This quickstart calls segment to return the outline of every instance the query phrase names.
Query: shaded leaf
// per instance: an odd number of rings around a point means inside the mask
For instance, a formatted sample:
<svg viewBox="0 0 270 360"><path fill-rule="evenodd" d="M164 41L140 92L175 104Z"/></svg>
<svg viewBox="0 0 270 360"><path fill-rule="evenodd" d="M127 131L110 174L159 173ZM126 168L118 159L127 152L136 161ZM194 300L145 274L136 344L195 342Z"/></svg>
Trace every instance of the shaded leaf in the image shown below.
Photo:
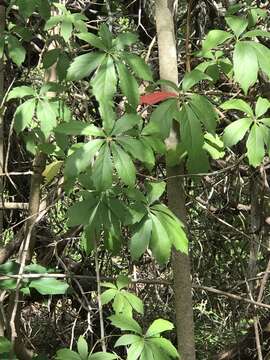
<svg viewBox="0 0 270 360"><path fill-rule="evenodd" d="M149 81L153 81L153 78L152 73L150 68L141 57L135 54L131 53L125 53L125 58L127 61L129 65L134 72L137 77L144 80Z"/></svg>
<svg viewBox="0 0 270 360"><path fill-rule="evenodd" d="M17 133L19 133L24 130L27 126L29 126L35 113L36 101L35 99L29 99L18 107L14 115L14 127Z"/></svg>
<svg viewBox="0 0 270 360"><path fill-rule="evenodd" d="M139 103L139 91L138 84L135 78L128 70L126 66L122 63L118 62L117 65L120 86L122 93L126 96L129 103L133 108L136 108Z"/></svg>
<svg viewBox="0 0 270 360"><path fill-rule="evenodd" d="M142 221L134 228L130 243L130 249L131 255L133 260L137 260L143 255L147 248L148 248L151 236L152 230L152 221L150 218L146 218L148 219Z"/></svg>
<svg viewBox="0 0 270 360"><path fill-rule="evenodd" d="M129 155L119 146L114 143L111 144L111 149L112 151L114 164L118 174L121 179L125 184L129 186L133 186L135 184L136 174L136 169Z"/></svg>
<svg viewBox="0 0 270 360"><path fill-rule="evenodd" d="M98 190L102 191L110 188L112 184L112 164L110 150L108 145L107 143L102 146L100 150L99 155L96 160L93 167L93 181L97 189Z"/></svg>
<svg viewBox="0 0 270 360"><path fill-rule="evenodd" d="M237 42L234 50L233 57L234 77L246 94L250 86L254 85L257 80L258 72L258 62L255 50L246 42Z"/></svg>
<svg viewBox="0 0 270 360"><path fill-rule="evenodd" d="M72 81L75 80L80 80L84 78L89 76L104 60L105 56L105 54L96 52L94 53L90 53L78 56L74 60L71 64L68 70L67 75L67 79Z"/></svg>

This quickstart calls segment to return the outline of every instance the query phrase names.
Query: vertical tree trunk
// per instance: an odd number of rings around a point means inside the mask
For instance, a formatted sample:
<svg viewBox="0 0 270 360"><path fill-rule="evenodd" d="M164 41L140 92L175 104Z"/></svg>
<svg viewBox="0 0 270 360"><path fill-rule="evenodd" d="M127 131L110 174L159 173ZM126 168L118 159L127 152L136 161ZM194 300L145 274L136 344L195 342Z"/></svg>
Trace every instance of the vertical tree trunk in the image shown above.
<svg viewBox="0 0 270 360"><path fill-rule="evenodd" d="M189 256L174 250L172 262L174 277L174 287L178 349L181 356L181 360L195 360L194 326L193 321L192 292ZM178 80L177 55L174 26L173 13L174 0L156 0L156 24L158 40L160 77L162 79L169 80L177 84ZM183 166L177 166L173 167L167 166L167 176L171 178L167 182L168 200L169 207L185 224L186 220L186 215L185 200L182 177L184 171ZM179 141L179 128L175 123L171 131L169 143L175 142Z"/></svg>
<svg viewBox="0 0 270 360"><path fill-rule="evenodd" d="M2 101L4 97L4 62L3 58L0 58L0 173L4 173L4 118L3 109L1 106ZM5 30L5 6L0 4L0 39L3 35ZM3 211L4 210L0 209L0 247L3 246L3 235L2 237L3 229ZM3 192L3 178L4 177L0 176L0 200L2 200Z"/></svg>
<svg viewBox="0 0 270 360"><path fill-rule="evenodd" d="M2 101L4 97L4 75L5 77L4 70L5 70L4 66L4 62L3 58L0 58L0 173L4 173L4 119L3 108L1 107ZM2 5L0 5L0 39L3 35L5 30L5 24L6 20L5 7ZM4 245L3 238L3 211L4 210L0 209L0 249ZM0 336L4 336L4 320L1 312L0 317ZM3 195L3 178L4 177L0 176L0 202L2 201Z"/></svg>
<svg viewBox="0 0 270 360"><path fill-rule="evenodd" d="M39 216L41 200L41 188L43 180L42 174L46 165L47 155L40 151L35 156L33 162L33 174L31 178L29 201L28 219L26 223L24 238L19 254L19 261L23 266L31 262L36 242L35 224ZM9 305L7 317L9 322L7 331L9 336L13 341L13 348L15 353L19 360L28 360L32 359L32 352L26 348L23 341L21 329L22 327L20 319L20 314L22 307L22 296L16 289L16 292L11 294L9 301ZM54 65L46 71L44 78L45 82L53 82L57 81L56 66ZM55 93L47 93L48 97L53 97ZM52 30L52 36L59 30ZM51 43L51 48L55 48L55 43ZM19 303L14 311L16 302Z"/></svg>

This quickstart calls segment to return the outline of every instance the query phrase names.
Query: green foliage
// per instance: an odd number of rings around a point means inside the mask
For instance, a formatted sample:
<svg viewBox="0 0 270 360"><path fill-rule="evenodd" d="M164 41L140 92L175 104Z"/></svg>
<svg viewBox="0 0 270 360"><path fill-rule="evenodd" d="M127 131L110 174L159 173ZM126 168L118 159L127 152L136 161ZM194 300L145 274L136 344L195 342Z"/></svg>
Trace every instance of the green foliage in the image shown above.
<svg viewBox="0 0 270 360"><path fill-rule="evenodd" d="M116 314L122 314L128 317L132 317L132 311L134 310L141 314L144 312L143 305L142 301L135 295L123 289L129 285L129 278L120 275L117 280L115 285L109 283L105 283L101 285L105 287L109 287L109 289L103 292L101 296L101 300L103 305L105 305L112 301L114 301L112 305L113 309Z"/></svg>
<svg viewBox="0 0 270 360"><path fill-rule="evenodd" d="M57 351L56 358L54 359L59 360L113 360L118 358L118 356L117 355L106 352L107 353L101 352L97 352L93 354L89 353L87 341L82 337L84 336L80 336L77 343L77 352L67 349L62 349Z"/></svg>
<svg viewBox="0 0 270 360"><path fill-rule="evenodd" d="M179 358L178 352L169 340L161 337L161 333L172 329L175 327L170 322L162 319L155 320L149 327L145 335L143 335L142 330L137 322L119 315L115 315L108 318L111 320L112 324L124 331L131 331L137 335L131 334L122 335L116 342L115 347L124 346L128 346L127 356L127 360L135 359L134 360L164 359Z"/></svg>
<svg viewBox="0 0 270 360"><path fill-rule="evenodd" d="M195 55L202 60L193 70L183 75L180 85L163 80L154 83L152 71L140 55L133 53L130 47L138 42L138 36L130 32L115 34L103 23L96 34L88 33L87 17L81 13L72 12L60 3L52 3L46 0L13 1L25 26L12 24L0 39L0 54L8 57L17 66L22 66L26 58L26 42L31 41L35 35L32 29L25 28L33 14L39 14L45 24L41 32L45 45L42 55L42 66L45 71L56 65L57 82L13 87L4 101L12 101L16 107L14 115L14 129L26 139L26 147L34 154L40 150L50 157L49 164L43 173L47 186L63 170L66 190L71 193L74 201L67 214L67 226L80 226L84 229L79 247L89 257L98 244L117 256L127 244L133 261L138 261L148 249L159 264L166 264L170 259L172 248L188 254L188 242L184 225L161 201L166 189L164 181L138 182L137 174L160 176L152 173L162 156L166 154L167 163L173 166L182 162L187 171L192 174L209 171L211 159L220 159L225 155L226 147L233 147L241 142L245 144L249 164L255 167L263 163L264 157L270 154L269 114L270 102L266 98L258 97L256 103L248 96L255 93L261 78L270 78L270 50L260 38L270 39L270 33L256 26L257 21L264 16L263 12L251 6L238 17L236 12L242 7L238 3L226 13L227 30L214 29L207 34L202 44L202 49ZM128 291L129 279L120 275L115 284L107 283L102 285L108 288L100 295L103 306L111 303L115 314L110 317L112 325L132 333L124 334L117 340L115 347L127 345L127 360L161 360L179 357L175 348L161 333L173 329L173 324L159 318L152 323L145 334L140 323L132 318L133 312L143 315L143 303L137 296ZM48 277L49 269L33 264L25 266L24 273L43 274L35 279L23 278L19 285L22 293L29 294L33 289L44 295L65 294L69 286L67 282ZM161 85L171 89L178 95L148 110L146 118L141 116L138 107L140 103L139 84L141 80L151 83L149 88L154 90ZM77 344L77 352L67 349L58 350L56 359L89 360L117 359L117 355L108 353L90 353L85 339L80 337ZM76 113L72 91L83 88L86 113L84 120L75 118ZM0 273L7 277L18 274L20 265L13 261L0 266ZM11 277L0 281L0 289L13 291L16 287L18 279ZM232 122L225 126L223 120L219 119L216 107L224 98L228 99L220 107ZM223 83L232 85L233 91L243 91L240 97L219 91ZM10 352L10 343L4 339L0 339L0 353ZM55 26L61 32L52 39L58 47L53 50L50 45L52 40L50 32ZM170 148L168 138L175 123L178 131ZM51 16L51 9L57 9L57 15Z"/></svg>
<svg viewBox="0 0 270 360"><path fill-rule="evenodd" d="M24 273L41 274L41 278L37 279L25 278L20 282L20 288L23 293L29 293L31 288L36 289L40 294L45 295L50 295L65 294L69 286L67 282L58 280L53 278L46 277L46 273L50 272L44 267L36 264L27 265L24 269ZM0 266L0 274L7 277L11 275L18 275L20 267L20 265L14 261L9 261ZM0 280L0 288L7 290L7 289L12 290L16 289L17 283L17 278L10 278L9 280Z"/></svg>
<svg viewBox="0 0 270 360"><path fill-rule="evenodd" d="M249 104L242 100L230 100L221 105L224 110L238 110L245 113L248 117L241 118L233 122L225 128L223 139L226 146L234 146L248 134L246 144L247 152L247 156L250 164L255 167L259 165L263 160L265 153L265 149L269 152L269 136L270 134L268 124L269 126L269 118L261 118L268 110L270 106L270 102L266 99L259 97L255 106L255 115Z"/></svg>

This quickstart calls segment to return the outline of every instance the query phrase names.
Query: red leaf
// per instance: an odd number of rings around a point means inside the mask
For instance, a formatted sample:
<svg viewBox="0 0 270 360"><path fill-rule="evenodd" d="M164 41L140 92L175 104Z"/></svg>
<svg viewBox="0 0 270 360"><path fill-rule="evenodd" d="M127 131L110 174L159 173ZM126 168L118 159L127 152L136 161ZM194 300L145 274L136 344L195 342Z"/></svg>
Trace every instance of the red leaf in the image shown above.
<svg viewBox="0 0 270 360"><path fill-rule="evenodd" d="M165 100L172 97L177 97L177 94L172 92L157 91L149 94L144 95L140 97L140 104L153 105Z"/></svg>

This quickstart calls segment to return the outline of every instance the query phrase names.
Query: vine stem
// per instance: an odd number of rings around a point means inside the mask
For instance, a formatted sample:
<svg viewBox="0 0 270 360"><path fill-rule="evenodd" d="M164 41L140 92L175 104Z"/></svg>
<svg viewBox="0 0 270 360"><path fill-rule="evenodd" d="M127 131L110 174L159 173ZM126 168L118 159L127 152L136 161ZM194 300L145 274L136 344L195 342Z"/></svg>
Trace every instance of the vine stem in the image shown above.
<svg viewBox="0 0 270 360"><path fill-rule="evenodd" d="M96 279L97 283L98 303L99 316L100 324L100 331L101 341L102 351L105 352L106 352L105 333L104 321L102 308L101 295L101 280L100 275L99 262L97 250L97 243L95 238L95 263Z"/></svg>

